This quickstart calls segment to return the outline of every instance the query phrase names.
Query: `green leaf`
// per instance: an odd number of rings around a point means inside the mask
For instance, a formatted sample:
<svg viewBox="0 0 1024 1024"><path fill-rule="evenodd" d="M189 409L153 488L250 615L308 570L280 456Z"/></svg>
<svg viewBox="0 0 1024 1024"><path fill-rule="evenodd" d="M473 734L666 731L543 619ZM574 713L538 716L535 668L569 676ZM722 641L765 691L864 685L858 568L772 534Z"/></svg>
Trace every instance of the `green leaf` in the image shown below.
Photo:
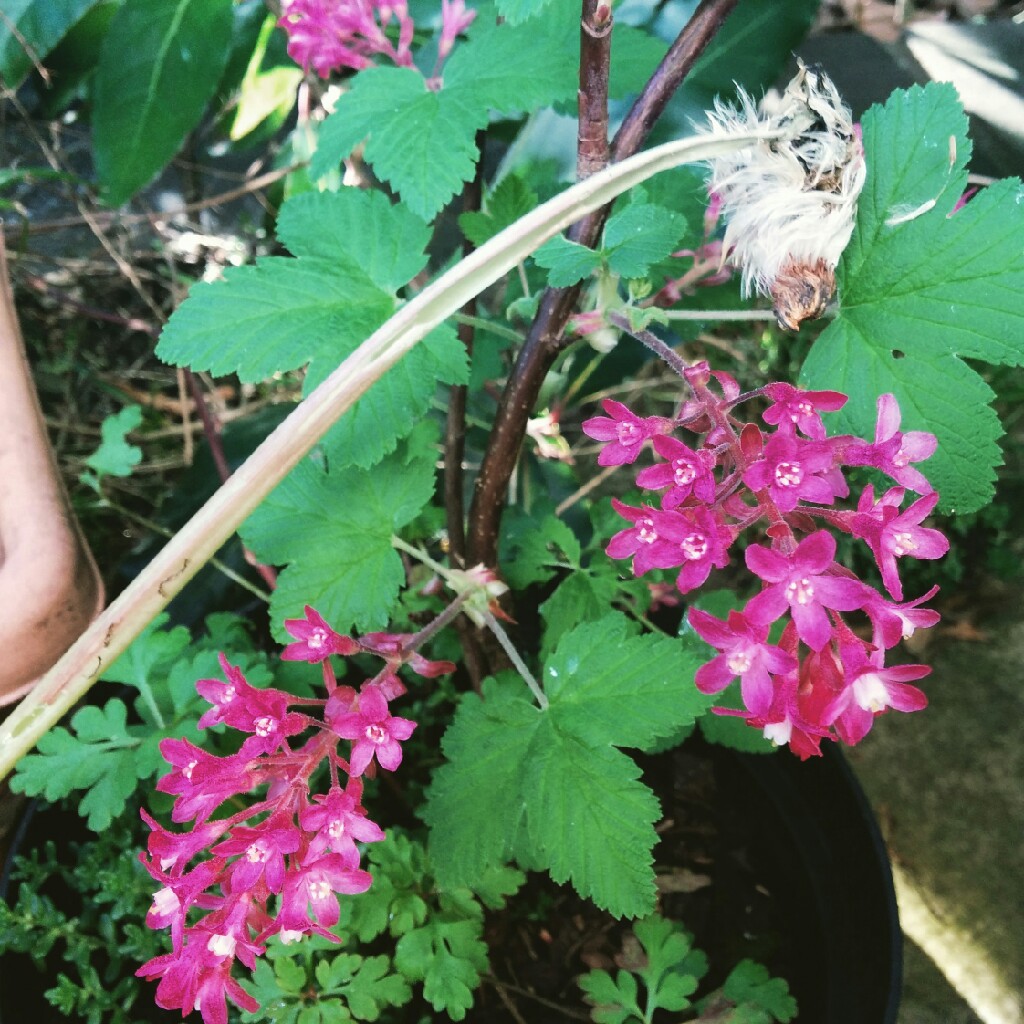
<svg viewBox="0 0 1024 1024"><path fill-rule="evenodd" d="M372 469L345 468L324 470L309 456L299 464L253 513L239 531L244 541L263 562L289 565L282 571L270 605L270 621L279 624L286 618L301 617L304 604L312 604L338 631L346 632L354 625L361 631L384 629L405 576L403 564L391 544L392 534L415 517L432 497L434 486L434 432L427 424L410 439L407 451L397 452ZM284 640L283 626L277 625L275 635Z"/></svg>
<svg viewBox="0 0 1024 1024"><path fill-rule="evenodd" d="M635 978L625 970L618 971L615 979L605 970L593 970L580 977L578 983L583 990L586 1001L592 1005L591 1018L596 1024L644 1024L643 1014L637 1002L638 989Z"/></svg>
<svg viewBox="0 0 1024 1024"><path fill-rule="evenodd" d="M67 33L89 9L95 6L100 0L4 0L3 15L0 19L0 79L8 89L16 90L33 67L33 59L45 63L47 57Z"/></svg>
<svg viewBox="0 0 1024 1024"><path fill-rule="evenodd" d="M229 53L233 20L231 0L127 0L114 16L103 44L95 81L93 119L93 141L97 172L106 202L115 206L124 202L163 168L199 121L216 88Z"/></svg>
<svg viewBox="0 0 1024 1024"><path fill-rule="evenodd" d="M538 607L545 624L541 656L549 655L562 636L580 624L601 619L608 611L619 594L618 582L613 570L609 566L609 571L582 570L570 573L557 587L550 597Z"/></svg>
<svg viewBox="0 0 1024 1024"><path fill-rule="evenodd" d="M432 918L424 927L416 929L401 937L395 947L395 965L408 979L423 982L423 994L436 1011L445 1011L452 1020L461 1021L473 1003L473 991L479 986L481 974L488 970L487 945L481 940L479 923L475 921Z"/></svg>
<svg viewBox="0 0 1024 1024"><path fill-rule="evenodd" d="M229 268L221 281L197 284L163 330L156 353L164 361L219 375L236 372L243 381L258 382L277 373L301 367L312 360L323 359L330 370L390 315L394 308L394 298L372 282L353 258L339 254L335 259L267 257L250 267Z"/></svg>
<svg viewBox="0 0 1024 1024"><path fill-rule="evenodd" d="M501 560L507 581L518 590L534 582L542 582L551 578L559 567L567 563L578 567L580 556L579 541L569 526L552 513L539 510L532 514L511 508L506 516L502 538Z"/></svg>
<svg viewBox="0 0 1024 1024"><path fill-rule="evenodd" d="M552 0L497 0L497 8L499 15L505 19L509 24L516 25L531 18L540 13L550 4Z"/></svg>
<svg viewBox="0 0 1024 1024"><path fill-rule="evenodd" d="M434 772L421 815L430 828L429 852L440 882L447 887L483 885L488 868L509 858L512 840L526 811L522 785L522 767L528 757L540 712L522 694L514 676L488 680L483 683L483 699L473 694L464 695L441 744L447 762Z"/></svg>
<svg viewBox="0 0 1024 1024"><path fill-rule="evenodd" d="M649 1007L676 1011L687 1008L690 1004L688 997L696 990L699 980L707 970L706 958L692 947L692 937L677 923L655 914L634 924L634 933L644 950L646 962L635 969L647 988Z"/></svg>
<svg viewBox="0 0 1024 1024"><path fill-rule="evenodd" d="M101 443L98 449L85 460L85 465L101 478L105 476L126 477L131 475L132 469L142 461L142 450L126 441L126 435L139 427L142 421L142 408L137 405L128 405L115 414L105 417L101 424Z"/></svg>
<svg viewBox="0 0 1024 1024"><path fill-rule="evenodd" d="M665 258L678 248L679 242L686 230L686 223L683 217L663 207L646 203L632 203L616 213L610 218L604 232L603 245L607 262L613 271L627 278L646 277L651 265Z"/></svg>
<svg viewBox="0 0 1024 1024"><path fill-rule="evenodd" d="M27 755L19 761L11 785L12 790L32 796L43 795L50 803L66 796L76 790L87 790L79 805L79 813L87 817L88 827L97 832L103 831L124 809L126 800L136 788L138 778L135 749L138 741L130 738L126 724L126 707L122 701L113 698L102 708L90 705L82 708L71 719L71 730L61 727L54 728L40 739L36 753Z"/></svg>
<svg viewBox="0 0 1024 1024"><path fill-rule="evenodd" d="M1024 191L1016 178L994 183L955 214L951 213L966 184L964 165L969 153L965 117L952 85L934 83L893 94L883 107L872 107L862 120L868 171L854 235L837 272L841 312L813 346L801 373L802 386L842 390L851 400L836 417L837 429L873 438L877 395L893 392L903 415L901 430L925 429L938 436L938 451L922 468L941 495L943 510L975 511L989 501L993 492L994 468L1002 461L997 442L1002 430L990 403L992 391L964 359L1019 366L1024 360L1024 309L1019 298L1024 290Z"/></svg>
<svg viewBox="0 0 1024 1024"><path fill-rule="evenodd" d="M356 265L379 289L395 292L423 269L427 262L426 247L430 240L430 230L423 220L401 204L392 204L381 191L346 188L336 192L308 192L293 197L282 206L277 223L278 238L295 256L333 261L341 258L349 265Z"/></svg>
<svg viewBox="0 0 1024 1024"><path fill-rule="evenodd" d="M360 141L368 138L363 155L378 177L393 186L411 210L429 221L472 176L479 155L475 139L476 132L487 125L492 111L506 115L573 98L577 89L575 67L578 50L578 29L571 18L541 19L522 25L478 25L467 42L460 44L445 65L443 89L432 91L418 72L405 68L370 68L359 73L322 126L319 145L311 164L311 174L317 178L334 169Z"/></svg>
<svg viewBox="0 0 1024 1024"><path fill-rule="evenodd" d="M552 878L557 882L571 881L576 891L616 917L646 914L653 908L655 892L652 849L658 839L653 826L660 816L660 807L653 793L639 781L640 770L630 758L615 749L588 746L560 732L546 716L536 730L525 770L524 793L528 809L527 826L532 844L542 852Z"/></svg>
<svg viewBox="0 0 1024 1024"><path fill-rule="evenodd" d="M769 1019L785 1024L795 1017L797 1010L796 1002L789 993L788 986L784 980L771 977L767 969L754 961L745 958L732 970L723 987L723 995L739 1008L759 1009L770 1015Z"/></svg>
<svg viewBox="0 0 1024 1024"><path fill-rule="evenodd" d="M702 658L678 639L657 635L629 636L630 626L624 615L611 614L597 622L580 625L561 640L554 655L544 664L543 687L551 702L551 714L559 728L590 745L609 744L646 749L703 714L713 701L695 688L694 677Z"/></svg>
<svg viewBox="0 0 1024 1024"><path fill-rule="evenodd" d="M487 124L487 108L466 95L465 91L446 88L436 92L428 90L422 76L408 68L382 67L363 70L353 79L351 88L339 98L334 112L322 125L319 146L311 165L311 174L321 176L346 157L359 142L369 136L363 156L379 177L396 187L408 209L429 221L472 175L478 154L474 138L476 131Z"/></svg>
<svg viewBox="0 0 1024 1024"><path fill-rule="evenodd" d="M522 177L513 173L503 178L486 199L484 211L460 214L459 225L467 239L478 246L483 244L537 206L538 196Z"/></svg>
<svg viewBox="0 0 1024 1024"><path fill-rule="evenodd" d="M561 235L556 235L537 249L533 254L534 261L549 271L548 282L550 286L560 288L575 284L596 271L602 265L602 253L572 241Z"/></svg>

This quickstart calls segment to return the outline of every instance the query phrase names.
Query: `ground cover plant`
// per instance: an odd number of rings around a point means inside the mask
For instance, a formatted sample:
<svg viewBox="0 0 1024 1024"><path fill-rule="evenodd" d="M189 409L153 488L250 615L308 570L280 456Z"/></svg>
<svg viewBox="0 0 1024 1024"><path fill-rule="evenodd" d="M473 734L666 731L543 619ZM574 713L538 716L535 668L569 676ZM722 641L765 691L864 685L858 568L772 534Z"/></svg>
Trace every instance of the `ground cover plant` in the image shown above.
<svg viewBox="0 0 1024 1024"><path fill-rule="evenodd" d="M902 661L900 642L937 622L934 585L904 586L908 563L940 560L950 546L933 515L977 511L991 500L1001 428L977 362L1020 365L1022 185L1012 179L969 188L966 119L954 88L935 84L896 93L855 122L824 69L798 65L788 85L760 100L813 18L818 3L703 0L669 33L665 5L544 2L378 4L296 0L273 12L257 4L163 2L53 5L25 0L1 31L5 78L14 85L84 17L104 41L80 87L89 98L98 195L114 206L146 186L211 110L233 139L285 137L272 240L254 261L194 285L160 333L155 355L168 364L254 388L285 379L302 400L232 475L214 424L206 425L227 479L2 725L2 762L17 792L75 801L95 832L140 815L148 830L140 863L122 871L104 929L128 921L112 955L82 939L39 890L53 876L88 894L90 880L51 850L20 866L19 902L0 912L0 937L40 960L60 941L69 967L47 997L65 1013L97 1020L132 1020L140 989L119 983L129 954L161 1007L215 1022L402 1019L403 1006L464 1019L491 967L486 914L509 904L529 873L545 873L617 920L634 920L616 960L579 978L594 1021L790 1021L797 1010L784 982L750 960L709 966L682 923L661 916L655 867L661 809L637 762L699 730L710 742L812 759L825 743L858 744L882 713L924 709L927 666ZM245 584L267 603L255 623L218 611L193 630L158 615L236 531L257 574ZM139 460L127 437L141 419L131 408L109 419L81 480L100 500ZM58 721L96 680L120 689ZM132 918L141 892L147 927L169 932L159 952ZM737 324L724 347L707 341L710 324ZM402 809L400 822L380 817L389 793ZM28 941L43 921L48 943Z"/></svg>

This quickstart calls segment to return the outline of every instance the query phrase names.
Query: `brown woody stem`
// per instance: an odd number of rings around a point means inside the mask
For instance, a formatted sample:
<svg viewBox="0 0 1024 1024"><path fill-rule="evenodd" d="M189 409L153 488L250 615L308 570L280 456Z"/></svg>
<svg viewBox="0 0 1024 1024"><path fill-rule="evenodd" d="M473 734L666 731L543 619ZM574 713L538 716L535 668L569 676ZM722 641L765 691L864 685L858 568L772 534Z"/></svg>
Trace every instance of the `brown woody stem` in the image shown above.
<svg viewBox="0 0 1024 1024"><path fill-rule="evenodd" d="M507 488L518 458L527 423L549 368L566 344L563 333L580 295L581 285L566 289L547 289L541 299L537 313L501 399L475 489L469 517L467 548L470 562L494 566L497 561L497 542ZM739 0L704 0L680 33L633 106L613 140L611 151L613 161L619 161L637 152L669 100ZM580 244L594 246L609 212L606 206L573 225L568 236Z"/></svg>
<svg viewBox="0 0 1024 1024"><path fill-rule="evenodd" d="M583 180L606 166L609 162L608 123L608 88L613 20L610 5L604 0L583 0L581 21L578 108L577 180Z"/></svg>

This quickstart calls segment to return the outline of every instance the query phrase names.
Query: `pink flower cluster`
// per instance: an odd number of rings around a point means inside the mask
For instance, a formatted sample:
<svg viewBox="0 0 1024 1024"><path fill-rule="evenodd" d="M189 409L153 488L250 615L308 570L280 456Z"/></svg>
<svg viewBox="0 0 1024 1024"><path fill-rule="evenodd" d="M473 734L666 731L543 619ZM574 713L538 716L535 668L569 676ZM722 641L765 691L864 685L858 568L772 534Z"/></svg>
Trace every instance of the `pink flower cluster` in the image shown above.
<svg viewBox="0 0 1024 1024"><path fill-rule="evenodd" d="M416 27L405 1L387 2L380 0L289 0L278 23L288 35L287 54L308 72L312 68L323 79L342 67L358 70L374 66L376 57L383 57L399 67L415 68L411 48ZM442 22L438 45L437 70L450 53L457 38L474 20L476 12L465 8L464 0L442 0ZM393 22L397 32L397 42L393 42L386 31Z"/></svg>
<svg viewBox="0 0 1024 1024"><path fill-rule="evenodd" d="M933 434L900 431L900 411L893 395L879 397L875 439L870 441L847 435L828 438L820 413L840 409L847 397L837 392L806 392L782 382L742 395L736 380L701 363L684 372L693 394L674 420L637 416L619 402L604 401L605 416L586 420L583 431L604 444L600 465L632 464L649 440L660 461L638 472L638 487L661 494L660 502L633 507L613 499L614 508L631 524L612 538L605 551L615 559L631 558L634 573L679 568L675 586L684 595L703 585L713 569L727 565L729 549L743 529L766 522L768 545L751 543L745 550L746 566L762 585L758 593L724 621L696 608L689 611L691 627L719 653L698 671L695 682L702 693L718 693L738 677L745 711L718 708L719 713L739 714L777 744L787 744L802 758L818 754L823 737L855 745L870 730L874 717L889 707L909 712L926 706L925 694L909 683L930 673L924 665L886 667L884 654L904 639L938 621L938 613L921 607L939 588L906 602L897 567L899 558L938 559L948 551L948 541L939 531L922 525L939 498L913 464L929 457L937 446ZM829 528L847 533L867 544L879 567L887 597L835 562L836 542ZM894 485L877 498L871 485L863 489L855 509L837 509L836 500L850 495L842 467L869 466L892 478ZM762 419L775 429L769 432L734 415L737 405L758 396L770 401ZM860 613L870 640L857 636L843 613ZM703 437L695 448L670 435L679 427ZM769 641L769 632L780 619L784 624L777 645ZM907 489L921 495L903 509Z"/></svg>
<svg viewBox="0 0 1024 1024"><path fill-rule="evenodd" d="M276 934L287 943L312 932L334 939L329 929L340 919L337 895L366 892L373 878L360 865L359 843L381 841L385 835L361 805L363 774L372 775L376 764L393 771L402 761L401 743L415 730L415 722L389 714L389 702L406 691L396 673L403 663L425 677L453 671L451 662L431 662L407 648L407 636L369 633L358 641L334 632L317 612L307 606L305 618L284 623L296 641L285 648L282 658L321 664L328 695L326 699L299 698L274 688L255 688L221 655L224 680L200 679L196 689L212 705L198 722L200 729L221 723L246 735L237 753L217 757L184 739L163 739L159 750L173 769L159 780L157 790L174 795L173 822L195 821L190 832L171 832L142 811L151 832L142 863L160 885L146 919L149 928L170 928L172 952L153 958L135 973L159 980L155 1002L164 1009L199 1010L206 1024L226 1024L226 997L250 1012L259 1006L231 974L236 960L251 971L269 936ZM375 654L386 661L383 670L356 689L337 685L329 657L359 653ZM213 816L220 806L259 787L267 787L263 798L222 818ZM309 796L310 777L324 761L328 766L331 784L327 793ZM339 739L352 743L347 762L337 751ZM293 738L312 732L301 745Z"/></svg>

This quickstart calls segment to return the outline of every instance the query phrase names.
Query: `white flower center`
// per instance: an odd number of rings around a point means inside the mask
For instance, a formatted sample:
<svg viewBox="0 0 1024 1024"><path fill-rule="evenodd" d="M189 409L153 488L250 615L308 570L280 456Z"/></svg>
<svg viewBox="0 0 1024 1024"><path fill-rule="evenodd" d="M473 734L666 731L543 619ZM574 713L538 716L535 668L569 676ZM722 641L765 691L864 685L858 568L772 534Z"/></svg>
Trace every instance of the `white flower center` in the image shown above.
<svg viewBox="0 0 1024 1024"><path fill-rule="evenodd" d="M344 821L340 819L334 819L329 824L327 830L329 836L333 839L337 839L344 835L345 829Z"/></svg>
<svg viewBox="0 0 1024 1024"><path fill-rule="evenodd" d="M296 942L305 936L305 932L298 930L282 929L278 934L280 941L284 944L290 944Z"/></svg>
<svg viewBox="0 0 1024 1024"><path fill-rule="evenodd" d="M264 738L272 734L277 729L277 722L272 716L262 716L254 720L255 734Z"/></svg>
<svg viewBox="0 0 1024 1024"><path fill-rule="evenodd" d="M813 414L813 406L808 400L801 400L796 405L797 415L793 416L794 422L801 416L809 416Z"/></svg>
<svg viewBox="0 0 1024 1024"><path fill-rule="evenodd" d="M783 721L775 723L770 723L764 726L763 730L763 734L773 745L778 746L784 745L788 743L792 734L792 724L788 719Z"/></svg>
<svg viewBox="0 0 1024 1024"><path fill-rule="evenodd" d="M685 558L694 561L703 559L707 554L709 548L709 544L706 536L698 531L685 536L680 544L680 548Z"/></svg>
<svg viewBox="0 0 1024 1024"><path fill-rule="evenodd" d="M677 486L688 486L694 482L696 475L696 471L691 462L688 460L680 458L672 461L673 473L673 478Z"/></svg>
<svg viewBox="0 0 1024 1024"><path fill-rule="evenodd" d="M233 956L236 945L236 939L230 935L220 934L214 934L210 939L208 943L208 949L218 956Z"/></svg>
<svg viewBox="0 0 1024 1024"><path fill-rule="evenodd" d="M322 901L328 899L332 891L329 882L322 880L309 883L309 890L310 898L314 901Z"/></svg>
<svg viewBox="0 0 1024 1024"><path fill-rule="evenodd" d="M792 581L786 586L785 591L786 596L789 603L796 603L800 605L806 605L812 602L814 598L814 587L808 578L804 577L799 580Z"/></svg>
<svg viewBox="0 0 1024 1024"><path fill-rule="evenodd" d="M884 683L876 673L867 673L857 678L853 684L853 695L857 703L862 709L875 713L879 712L889 705L889 695Z"/></svg>
<svg viewBox="0 0 1024 1024"><path fill-rule="evenodd" d="M229 704L234 699L236 692L234 685L227 685L221 692L218 702L223 705Z"/></svg>
<svg viewBox="0 0 1024 1024"><path fill-rule="evenodd" d="M185 779L191 780L193 771L199 761L195 760L191 760L182 770L182 774Z"/></svg>
<svg viewBox="0 0 1024 1024"><path fill-rule="evenodd" d="M652 519L648 518L642 518L637 521L636 525L638 540L643 543L650 544L657 540L658 536Z"/></svg>
<svg viewBox="0 0 1024 1024"><path fill-rule="evenodd" d="M172 889L168 887L163 887L154 894L153 901L150 912L153 914L161 916L177 911L181 905L179 899Z"/></svg>
<svg viewBox="0 0 1024 1024"><path fill-rule="evenodd" d="M641 441L643 436L642 431L638 425L632 422L619 422L616 429L618 441L621 444L628 447L636 444Z"/></svg>
<svg viewBox="0 0 1024 1024"><path fill-rule="evenodd" d="M248 847L245 853L245 857L248 862L253 864L266 862L269 852L265 844L262 840L257 840Z"/></svg>
<svg viewBox="0 0 1024 1024"><path fill-rule="evenodd" d="M327 633L322 627L315 627L307 640L307 646L314 650L318 650L323 647L327 640Z"/></svg>
<svg viewBox="0 0 1024 1024"><path fill-rule="evenodd" d="M383 743L388 737L388 733L382 726L375 724L371 724L365 728L365 737L375 744Z"/></svg>
<svg viewBox="0 0 1024 1024"><path fill-rule="evenodd" d="M752 660L749 654L744 651L734 651L726 658L726 663L730 671L735 675L742 675L750 669L752 664Z"/></svg>
<svg viewBox="0 0 1024 1024"><path fill-rule="evenodd" d="M791 461L787 462L779 462L775 468L774 473L777 486L782 487L790 487L799 486L802 481L803 476L802 467L799 462Z"/></svg>
<svg viewBox="0 0 1024 1024"><path fill-rule="evenodd" d="M912 535L908 532L903 531L894 535L893 540L893 554L897 557L901 557L917 549L917 545Z"/></svg>

